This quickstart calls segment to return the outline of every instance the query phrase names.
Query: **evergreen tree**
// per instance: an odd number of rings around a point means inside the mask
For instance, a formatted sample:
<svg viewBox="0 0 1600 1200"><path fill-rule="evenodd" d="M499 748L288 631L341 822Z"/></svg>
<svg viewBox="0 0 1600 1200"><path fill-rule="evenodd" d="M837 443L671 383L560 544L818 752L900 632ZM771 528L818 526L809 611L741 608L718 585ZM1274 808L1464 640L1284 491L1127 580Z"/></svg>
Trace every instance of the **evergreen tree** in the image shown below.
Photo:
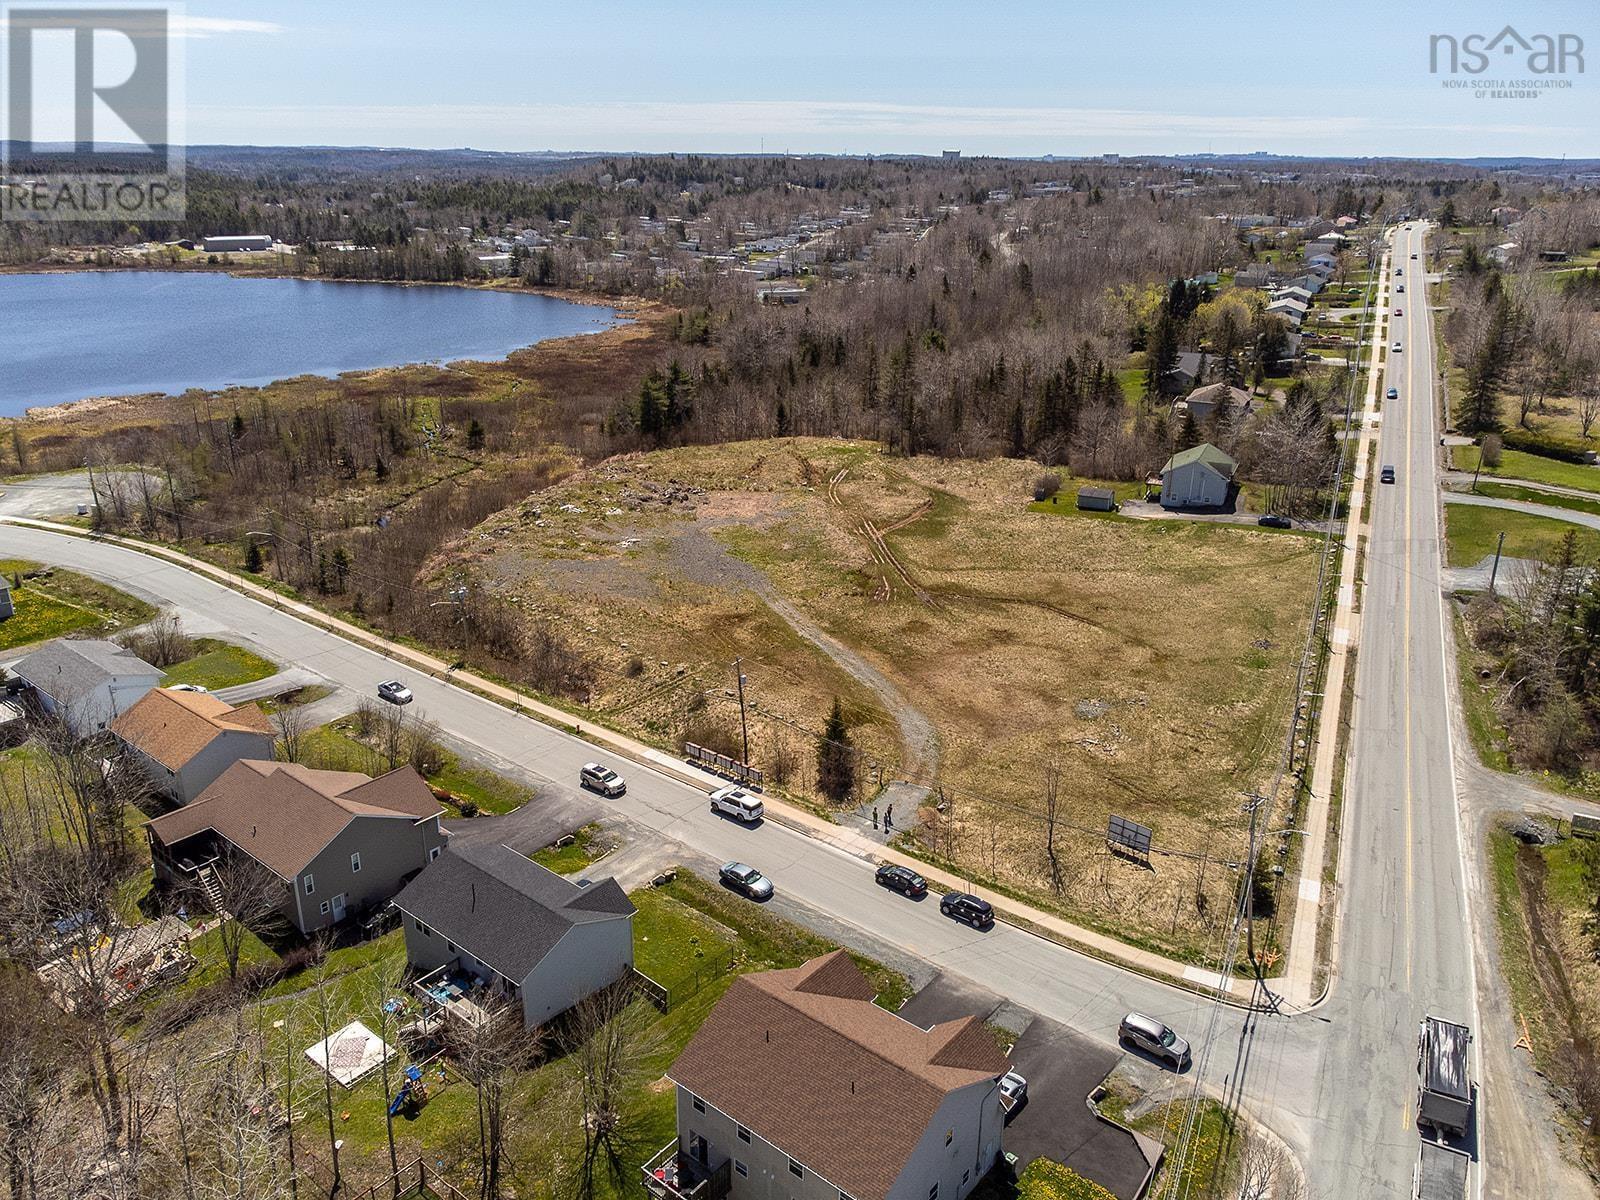
<svg viewBox="0 0 1600 1200"><path fill-rule="evenodd" d="M1459 409L1459 423L1464 432L1475 434L1500 430L1499 406L1500 392L1509 363L1514 321L1510 298L1501 290L1497 296L1491 320L1482 345L1469 366L1464 394Z"/></svg>
<svg viewBox="0 0 1600 1200"><path fill-rule="evenodd" d="M252 539L246 543L244 566L245 571L254 574L259 574L264 568L263 554L259 543Z"/></svg>
<svg viewBox="0 0 1600 1200"><path fill-rule="evenodd" d="M835 697L821 738L818 743L817 778L819 791L832 803L841 804L849 800L855 790L855 758L839 699Z"/></svg>

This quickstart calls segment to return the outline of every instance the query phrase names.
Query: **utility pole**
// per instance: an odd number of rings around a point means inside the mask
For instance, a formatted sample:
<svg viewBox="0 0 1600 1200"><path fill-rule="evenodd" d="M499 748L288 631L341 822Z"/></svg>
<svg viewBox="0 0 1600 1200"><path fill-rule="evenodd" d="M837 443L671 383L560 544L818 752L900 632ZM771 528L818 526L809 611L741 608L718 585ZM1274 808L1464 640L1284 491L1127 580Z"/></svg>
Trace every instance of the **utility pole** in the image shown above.
<svg viewBox="0 0 1600 1200"><path fill-rule="evenodd" d="M1498 536L1497 546L1492 567L1488 590L1492 597L1495 593L1496 579L1501 559L1505 537L1505 531L1501 531Z"/></svg>
<svg viewBox="0 0 1600 1200"><path fill-rule="evenodd" d="M744 691L745 677L742 671L742 656L735 659L732 665L735 671L738 691L738 698L740 710L743 751L743 761L748 767L750 760L747 717Z"/></svg>
<svg viewBox="0 0 1600 1200"><path fill-rule="evenodd" d="M1258 850L1257 843L1258 817L1260 808L1267 802L1267 797L1252 793L1247 807L1250 816L1249 833L1249 842L1244 883L1246 890L1247 956L1252 965L1257 964L1254 942L1254 929L1255 913L1254 897L1255 869Z"/></svg>

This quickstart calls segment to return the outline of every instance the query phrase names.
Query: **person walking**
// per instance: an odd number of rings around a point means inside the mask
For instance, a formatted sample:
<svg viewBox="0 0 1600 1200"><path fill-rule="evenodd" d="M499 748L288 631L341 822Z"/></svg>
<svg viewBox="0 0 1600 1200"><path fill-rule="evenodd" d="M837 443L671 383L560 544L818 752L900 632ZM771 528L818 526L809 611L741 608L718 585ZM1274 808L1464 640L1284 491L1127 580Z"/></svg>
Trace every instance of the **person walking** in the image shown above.
<svg viewBox="0 0 1600 1200"><path fill-rule="evenodd" d="M875 831L879 828L879 812L878 808L875 804L872 811L872 826Z"/></svg>
<svg viewBox="0 0 1600 1200"><path fill-rule="evenodd" d="M892 821L893 805L892 803L887 806L884 818L884 828L886 832L892 828Z"/></svg>

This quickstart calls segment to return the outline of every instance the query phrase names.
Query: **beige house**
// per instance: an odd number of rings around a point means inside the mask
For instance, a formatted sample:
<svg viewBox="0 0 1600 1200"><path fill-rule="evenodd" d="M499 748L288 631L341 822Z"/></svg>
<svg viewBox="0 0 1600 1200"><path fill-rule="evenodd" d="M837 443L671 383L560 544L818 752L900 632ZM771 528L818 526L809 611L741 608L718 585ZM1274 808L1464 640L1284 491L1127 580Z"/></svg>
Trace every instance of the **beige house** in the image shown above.
<svg viewBox="0 0 1600 1200"><path fill-rule="evenodd" d="M1197 424L1204 426L1213 419L1219 407L1225 407L1231 421L1250 416L1255 405L1250 394L1243 389L1223 383L1216 383L1194 389L1177 405L1194 417Z"/></svg>
<svg viewBox="0 0 1600 1200"><path fill-rule="evenodd" d="M299 765L246 759L232 764L189 805L151 820L146 827L158 882L168 886L196 883L211 896L215 869L236 853L254 860L282 881L281 913L300 932L310 934L385 903L444 849L448 835L438 822L443 810L425 781L408 765L374 778L354 772L316 770Z"/></svg>
<svg viewBox="0 0 1600 1200"><path fill-rule="evenodd" d="M151 690L111 722L110 729L154 783L181 804L188 804L235 762L244 759L270 760L274 755L274 731L268 716L254 703L235 707L209 694L160 688Z"/></svg>
<svg viewBox="0 0 1600 1200"><path fill-rule="evenodd" d="M725 1195L741 1200L965 1200L1001 1157L1004 1121L998 1086L1008 1062L976 1015L924 1029L873 1003L874 988L843 950L793 968L737 977L668 1073L677 1088L677 1139L644 1168L644 1186L663 1200L697 1200Z"/></svg>

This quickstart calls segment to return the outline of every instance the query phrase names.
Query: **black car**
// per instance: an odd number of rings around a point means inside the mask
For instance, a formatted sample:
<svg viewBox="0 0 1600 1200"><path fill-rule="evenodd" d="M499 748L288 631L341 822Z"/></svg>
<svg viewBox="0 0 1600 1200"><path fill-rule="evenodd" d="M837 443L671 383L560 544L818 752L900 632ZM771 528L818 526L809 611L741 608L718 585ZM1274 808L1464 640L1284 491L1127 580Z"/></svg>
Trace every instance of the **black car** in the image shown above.
<svg viewBox="0 0 1600 1200"><path fill-rule="evenodd" d="M892 864L884 864L877 868L875 879L878 884L899 892L909 897L921 897L927 893L927 883L923 877L906 867Z"/></svg>
<svg viewBox="0 0 1600 1200"><path fill-rule="evenodd" d="M1292 527L1291 519L1275 514L1268 514L1260 517L1257 522L1259 526L1281 529L1287 529Z"/></svg>
<svg viewBox="0 0 1600 1200"><path fill-rule="evenodd" d="M991 905L978 897L967 893L953 892L943 896L940 903L941 913L970 925L974 928L984 928L994 923L994 913Z"/></svg>
<svg viewBox="0 0 1600 1200"><path fill-rule="evenodd" d="M1396 481L1396 473L1395 468L1391 465L1386 465L1382 467L1380 474L1380 482L1386 484L1394 484Z"/></svg>

